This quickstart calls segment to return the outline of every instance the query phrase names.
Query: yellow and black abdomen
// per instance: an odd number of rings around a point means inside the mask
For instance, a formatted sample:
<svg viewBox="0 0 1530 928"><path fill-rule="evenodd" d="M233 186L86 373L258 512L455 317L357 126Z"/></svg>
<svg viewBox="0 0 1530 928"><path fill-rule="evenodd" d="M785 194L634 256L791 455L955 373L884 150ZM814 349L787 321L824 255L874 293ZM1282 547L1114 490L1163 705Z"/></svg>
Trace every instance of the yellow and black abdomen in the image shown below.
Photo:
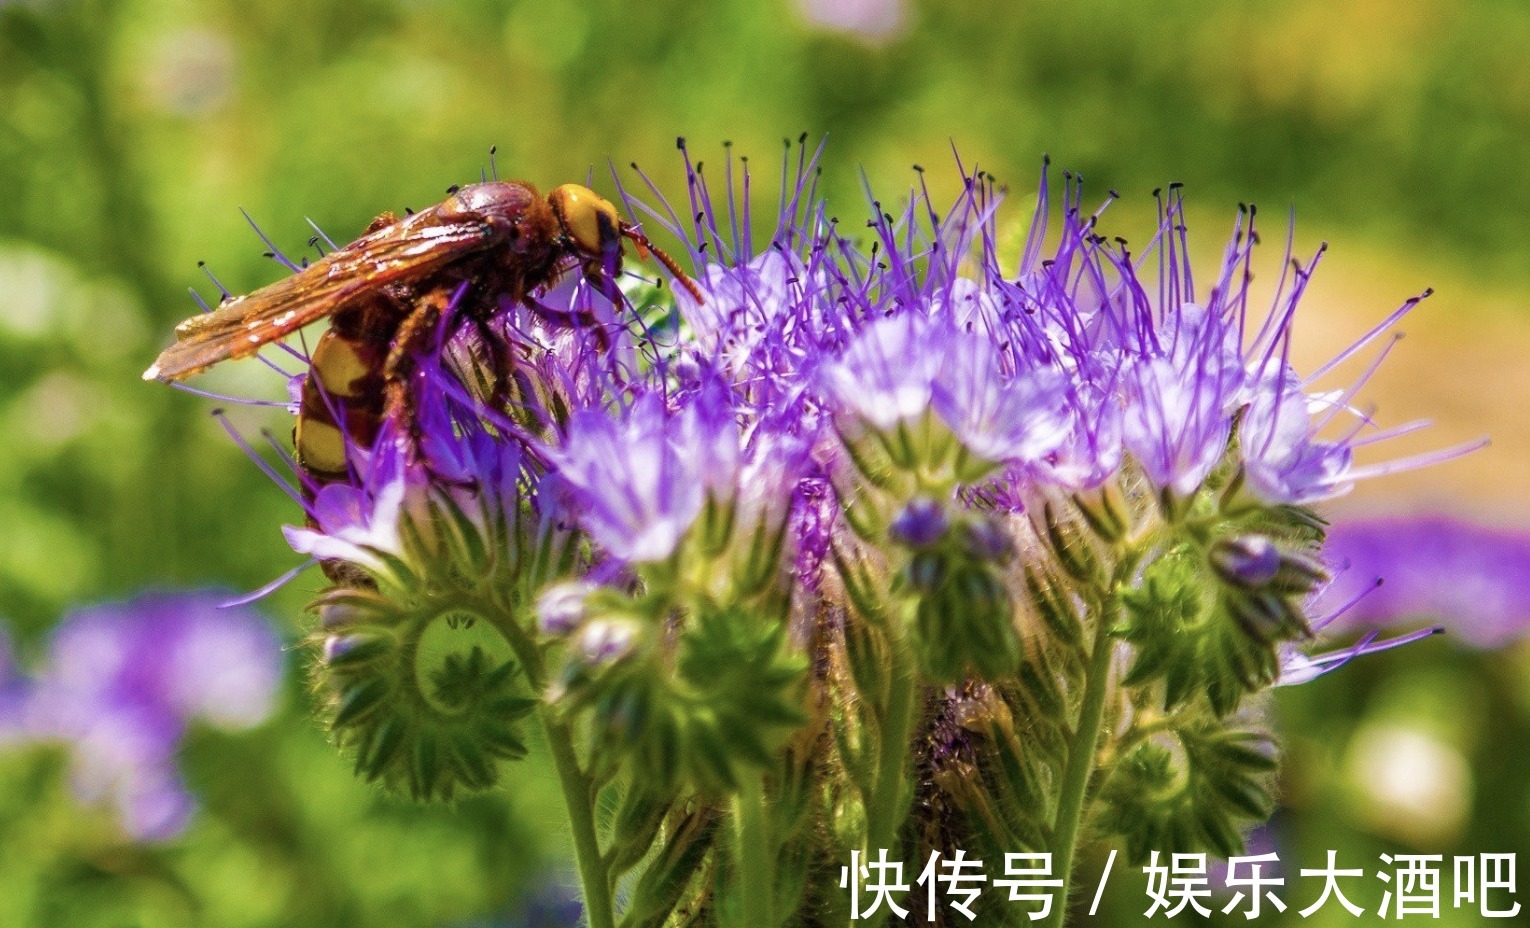
<svg viewBox="0 0 1530 928"><path fill-rule="evenodd" d="M330 328L321 336L310 355L310 371L303 384L300 407L294 430L294 443L297 462L311 479L312 489L349 478L348 448L372 448L383 419L386 397L384 369L392 343L405 313L396 300L383 292L333 314Z"/></svg>

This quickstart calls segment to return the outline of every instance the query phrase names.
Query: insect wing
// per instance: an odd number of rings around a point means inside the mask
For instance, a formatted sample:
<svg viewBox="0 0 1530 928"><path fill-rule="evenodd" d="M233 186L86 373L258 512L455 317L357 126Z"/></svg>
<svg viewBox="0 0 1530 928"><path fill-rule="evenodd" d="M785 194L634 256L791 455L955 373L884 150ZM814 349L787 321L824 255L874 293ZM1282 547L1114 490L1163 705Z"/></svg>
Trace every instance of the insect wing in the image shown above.
<svg viewBox="0 0 1530 928"><path fill-rule="evenodd" d="M189 377L223 360L242 358L333 312L362 293L427 275L466 255L490 246L497 236L493 225L474 218L444 223L434 209L418 213L333 252L287 278L222 304L214 311L190 318L176 327L176 340L144 374L144 379L177 380Z"/></svg>

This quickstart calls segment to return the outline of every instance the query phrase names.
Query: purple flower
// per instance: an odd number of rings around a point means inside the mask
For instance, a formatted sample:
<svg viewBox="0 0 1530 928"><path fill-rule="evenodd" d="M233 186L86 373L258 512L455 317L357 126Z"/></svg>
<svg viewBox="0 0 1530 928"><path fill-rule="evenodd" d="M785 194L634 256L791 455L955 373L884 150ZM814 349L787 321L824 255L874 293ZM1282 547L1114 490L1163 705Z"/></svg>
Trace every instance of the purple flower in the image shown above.
<svg viewBox="0 0 1530 928"><path fill-rule="evenodd" d="M402 554L400 522L413 487L419 487L418 475L405 465L406 451L400 444L386 439L390 431L385 430L357 483L330 483L320 487L306 507L312 524L304 527L286 526L282 531L293 551L323 560L343 560L373 568L383 566L378 554Z"/></svg>
<svg viewBox="0 0 1530 928"><path fill-rule="evenodd" d="M968 174L954 203L933 203L921 183L897 213L873 200L869 222L841 225L815 188L818 155L803 149L771 222L758 222L748 166L730 158L712 187L686 155L686 201L677 209L656 194L653 207L622 194L633 215L678 240L677 257L691 260L703 301L675 288L675 315L613 304L574 275L503 310L486 325L512 347L509 397L490 396L469 374L484 354L478 332L417 359L418 448L387 428L374 449L352 449L353 479L319 488L308 503L309 527L287 529L298 552L372 567L404 546L399 522L444 499L487 525L509 526L491 544L521 545L528 524L581 530L598 551L594 561L570 556L568 576L545 577L512 556L495 562L538 585L569 582L602 585L632 565L676 558L698 521L699 551L716 552L713 535L752 525L783 526L786 536L755 532L755 550L792 559L790 598L806 608L838 587L821 581L835 546L855 547L901 513L893 535L923 545L939 526L910 502L931 495L951 526L997 526L981 546L997 563L1025 547L1002 518L1081 491L1101 491L1133 502L1178 497L1187 504L1128 514L1131 531L1157 518L1202 520L1272 504L1306 505L1343 493L1360 480L1450 458L1473 445L1402 460L1364 460L1378 445L1416 425L1382 428L1355 400L1395 340L1389 335L1419 300L1410 300L1316 371L1296 371L1289 355L1294 321L1318 259L1276 254L1283 270L1268 305L1256 305L1250 290L1257 234L1253 209L1241 208L1220 262L1192 272L1184 206L1177 188L1158 200L1158 226L1142 249L1102 234L1104 206L1086 206L1081 183L1070 175L1059 205L1043 174L1035 214L1018 254L1002 254L1001 192L986 173ZM1226 576L1256 587L1269 573L1268 551L1224 551ZM1348 385L1325 382L1345 361L1370 352L1371 365ZM568 629L575 614L548 603L547 630ZM862 432L874 433L883 447L857 444Z"/></svg>
<svg viewBox="0 0 1530 928"><path fill-rule="evenodd" d="M268 624L252 611L219 609L223 596L205 594L149 595L122 604L91 607L69 617L55 629L43 672L30 684L20 709L21 729L30 740L61 740L71 748L70 781L82 801L113 803L127 833L139 840L154 841L173 837L183 831L196 804L176 770L175 755L189 723L200 722L231 730L260 724L270 713L282 673L281 642Z"/></svg>
<svg viewBox="0 0 1530 928"><path fill-rule="evenodd" d="M1057 370L1041 366L1019 373L1007 370L1000 348L993 339L910 313L875 321L859 334L846 353L826 371L826 389L843 409L883 432L933 411L957 437L970 454L991 462L1036 462L1059 448L1069 436L1068 380Z"/></svg>
<svg viewBox="0 0 1530 928"><path fill-rule="evenodd" d="M1240 450L1249 485L1255 494L1267 502L1304 504L1339 495L1352 488L1353 450L1343 441L1317 441L1310 408L1325 408L1322 399L1306 397L1294 375L1289 375L1263 384L1254 394L1240 423Z"/></svg>
<svg viewBox="0 0 1530 928"><path fill-rule="evenodd" d="M671 556L703 508L708 492L730 495L738 477L738 429L726 404L703 398L679 410L670 410L661 395L649 392L615 413L597 409L585 409L573 415L561 448L547 450L572 498L581 524L596 543L617 557L630 562L657 562Z"/></svg>
<svg viewBox="0 0 1530 928"><path fill-rule="evenodd" d="M1188 497L1224 457L1232 428L1232 418L1244 379L1232 342L1235 332L1217 315L1191 302L1167 309L1167 320L1157 337L1158 349L1134 360L1123 375L1126 409L1123 436L1125 445L1155 484Z"/></svg>

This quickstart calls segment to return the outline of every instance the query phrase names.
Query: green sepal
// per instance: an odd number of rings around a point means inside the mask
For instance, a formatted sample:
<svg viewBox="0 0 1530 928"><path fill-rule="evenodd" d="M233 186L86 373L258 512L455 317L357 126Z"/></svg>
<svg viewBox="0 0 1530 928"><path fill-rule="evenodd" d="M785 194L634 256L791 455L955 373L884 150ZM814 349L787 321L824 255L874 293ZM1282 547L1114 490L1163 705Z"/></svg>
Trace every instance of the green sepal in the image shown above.
<svg viewBox="0 0 1530 928"><path fill-rule="evenodd" d="M1059 520L1050 502L1043 506L1043 524L1047 538L1057 562L1070 576L1094 589L1104 588L1104 580L1100 559L1087 537L1074 526Z"/></svg>
<svg viewBox="0 0 1530 928"><path fill-rule="evenodd" d="M358 681L348 686L340 695L337 708L331 722L332 728L341 729L354 725L364 720L379 708L392 693L394 688L391 682L385 678L376 677Z"/></svg>
<svg viewBox="0 0 1530 928"><path fill-rule="evenodd" d="M1224 858L1243 852L1242 829L1251 823L1265 820L1275 806L1272 791L1275 760L1272 752L1255 746L1270 744L1269 738L1260 732L1202 720L1179 727L1161 737L1177 738L1180 750L1175 753L1157 741L1144 741L1118 762L1101 795L1102 808L1097 821L1105 831L1124 837L1131 864L1140 866L1153 850L1168 854L1208 851Z"/></svg>
<svg viewBox="0 0 1530 928"><path fill-rule="evenodd" d="M660 853L643 872L634 888L621 922L621 928L657 928L665 923L702 866L713 846L720 815L703 804L682 815L666 832L658 842Z"/></svg>

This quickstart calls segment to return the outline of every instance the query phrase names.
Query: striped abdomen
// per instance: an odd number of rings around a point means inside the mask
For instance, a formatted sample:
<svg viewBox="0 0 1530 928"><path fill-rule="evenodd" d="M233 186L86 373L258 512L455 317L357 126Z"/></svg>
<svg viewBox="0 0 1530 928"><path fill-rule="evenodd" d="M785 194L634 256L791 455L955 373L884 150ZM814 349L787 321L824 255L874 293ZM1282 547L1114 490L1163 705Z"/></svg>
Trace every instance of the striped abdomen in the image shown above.
<svg viewBox="0 0 1530 928"><path fill-rule="evenodd" d="M348 306L332 315L329 329L320 337L311 354L309 375L305 378L294 435L297 461L309 478L306 489L310 494L324 485L350 478L346 448L371 448L382 423L386 398L384 367L395 336L406 313L387 293L376 293L360 303Z"/></svg>

